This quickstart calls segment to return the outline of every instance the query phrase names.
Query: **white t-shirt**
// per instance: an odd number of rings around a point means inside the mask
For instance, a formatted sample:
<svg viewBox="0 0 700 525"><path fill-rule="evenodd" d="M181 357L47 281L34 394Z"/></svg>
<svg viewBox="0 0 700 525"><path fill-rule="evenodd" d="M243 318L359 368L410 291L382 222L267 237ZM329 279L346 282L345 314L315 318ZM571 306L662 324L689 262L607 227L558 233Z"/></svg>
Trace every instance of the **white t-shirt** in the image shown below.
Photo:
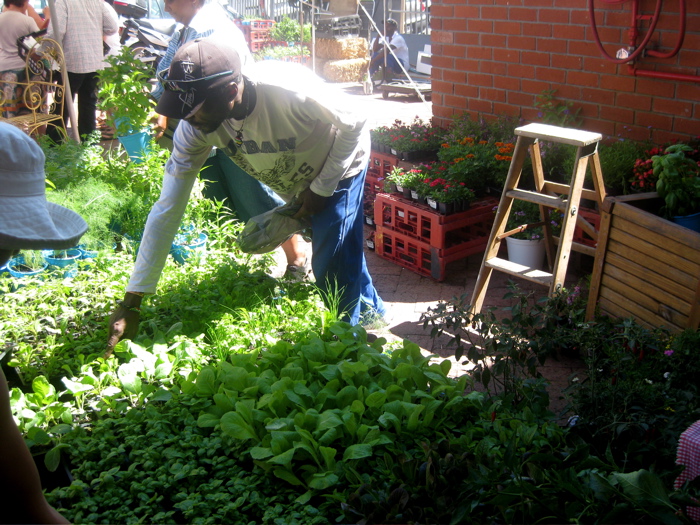
<svg viewBox="0 0 700 525"><path fill-rule="evenodd" d="M17 39L22 36L38 31L39 29L36 23L31 17L19 12L6 10L0 14L0 71L16 70L25 69L25 61L18 56Z"/></svg>
<svg viewBox="0 0 700 525"><path fill-rule="evenodd" d="M149 216L128 290L154 293L174 236L180 224L194 182L213 145L219 148L250 175L266 184L287 201L308 187L318 195L331 196L340 180L358 175L367 162L370 148L366 115L354 113L352 104L341 91L325 83L305 67L297 64L273 61L263 61L251 64L245 75L256 82L257 101L251 114L243 121L228 119L212 134L204 134L182 120L175 133L173 151L166 165L161 196ZM237 130L242 130L243 142L239 150L234 141Z"/></svg>
<svg viewBox="0 0 700 525"><path fill-rule="evenodd" d="M404 38L397 32L394 32L394 34L390 36L386 36L384 39L380 39L380 42L388 42L390 46L394 46L393 52L396 54L397 58L403 62L404 66L409 66L409 53L407 45Z"/></svg>

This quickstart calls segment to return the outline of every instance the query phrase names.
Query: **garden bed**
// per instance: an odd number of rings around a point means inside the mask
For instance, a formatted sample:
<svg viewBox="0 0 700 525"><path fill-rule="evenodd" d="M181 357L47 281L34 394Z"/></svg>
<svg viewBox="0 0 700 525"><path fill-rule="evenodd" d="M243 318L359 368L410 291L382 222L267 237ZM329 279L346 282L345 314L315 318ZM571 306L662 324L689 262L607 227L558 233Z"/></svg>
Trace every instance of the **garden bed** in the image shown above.
<svg viewBox="0 0 700 525"><path fill-rule="evenodd" d="M617 197L608 197L604 202L596 256L587 311L587 319L592 319L597 307L602 314L618 318L634 317L639 323L649 327L665 327L673 332L689 328L697 329L700 322L700 234L655 215L648 210L659 209L659 198L655 192Z"/></svg>

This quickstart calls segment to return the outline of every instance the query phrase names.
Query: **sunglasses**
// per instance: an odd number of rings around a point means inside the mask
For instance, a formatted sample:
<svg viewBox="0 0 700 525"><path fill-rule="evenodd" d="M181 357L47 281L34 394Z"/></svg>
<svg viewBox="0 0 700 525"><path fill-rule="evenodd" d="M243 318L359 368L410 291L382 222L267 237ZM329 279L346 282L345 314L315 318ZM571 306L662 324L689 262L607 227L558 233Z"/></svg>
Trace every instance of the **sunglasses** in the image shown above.
<svg viewBox="0 0 700 525"><path fill-rule="evenodd" d="M204 83L228 75L233 75L233 71L230 70L206 76L202 78L189 80L172 80L168 79L168 70L166 69L161 71L157 72L157 78L165 90L169 91L186 93L196 89L198 83Z"/></svg>

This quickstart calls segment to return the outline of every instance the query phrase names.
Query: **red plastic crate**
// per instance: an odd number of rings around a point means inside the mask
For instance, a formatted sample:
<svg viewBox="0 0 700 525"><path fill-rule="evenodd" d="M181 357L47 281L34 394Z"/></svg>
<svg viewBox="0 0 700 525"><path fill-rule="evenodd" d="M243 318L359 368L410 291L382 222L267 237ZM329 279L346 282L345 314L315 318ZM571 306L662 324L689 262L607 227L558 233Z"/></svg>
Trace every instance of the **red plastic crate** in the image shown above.
<svg viewBox="0 0 700 525"><path fill-rule="evenodd" d="M444 280L446 276L446 266L450 263L480 252L485 249L485 243L481 246L463 247L450 253L433 247L427 244L396 231L389 230L378 225L374 237L375 252L381 257L418 274L440 281Z"/></svg>
<svg viewBox="0 0 700 525"><path fill-rule="evenodd" d="M381 177L386 177L391 172L394 167L398 166L399 160L395 155L381 153L375 150L371 150L370 161L370 168L378 171Z"/></svg>
<svg viewBox="0 0 700 525"><path fill-rule="evenodd" d="M274 26L275 22L274 20L250 20L249 26L253 29L270 29Z"/></svg>
<svg viewBox="0 0 700 525"><path fill-rule="evenodd" d="M486 197L474 202L468 210L448 215L442 215L427 206L392 195L382 193L377 195L375 201L375 223L387 230L396 231L413 238L434 248L445 251L445 255L466 249L485 248L489 237L495 216L494 207L498 205L498 200L494 197Z"/></svg>
<svg viewBox="0 0 700 525"><path fill-rule="evenodd" d="M579 216L584 219L595 227L597 232L600 228L600 222L601 220L600 213L596 210L588 208L579 208ZM593 247L597 247L597 240L595 240L586 233L582 228L577 225L574 230L573 241L582 244Z"/></svg>

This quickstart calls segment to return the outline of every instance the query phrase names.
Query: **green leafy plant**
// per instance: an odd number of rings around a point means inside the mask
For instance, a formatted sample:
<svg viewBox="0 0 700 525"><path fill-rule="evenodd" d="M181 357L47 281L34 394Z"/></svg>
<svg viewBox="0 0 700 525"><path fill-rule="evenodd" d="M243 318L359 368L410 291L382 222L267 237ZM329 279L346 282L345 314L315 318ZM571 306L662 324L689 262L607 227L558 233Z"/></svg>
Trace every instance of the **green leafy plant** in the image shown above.
<svg viewBox="0 0 700 525"><path fill-rule="evenodd" d="M150 66L136 58L128 46L122 46L121 52L117 55L106 57L106 62L110 65L98 71L99 85L99 109L106 111L108 123L117 130L118 135L123 136L140 132L148 128L148 124L153 115L153 109L156 103L150 95L150 80L152 73Z"/></svg>
<svg viewBox="0 0 700 525"><path fill-rule="evenodd" d="M690 146L683 144L677 144L667 148L664 155L655 155L652 159L654 174L657 178L656 189L665 202L662 212L668 218L675 216L689 215L700 212L700 163L685 155L693 151Z"/></svg>
<svg viewBox="0 0 700 525"><path fill-rule="evenodd" d="M297 20L292 19L288 16L285 15L282 19L276 22L273 26L270 33L272 40L289 43L311 42L311 24L304 24L302 36L302 28Z"/></svg>
<svg viewBox="0 0 700 525"><path fill-rule="evenodd" d="M426 151L430 152L437 151L443 141L444 129L416 118L412 123L405 123L400 120L396 120L392 126L375 128L371 133L371 138L374 143L384 145L397 152L407 152Z"/></svg>
<svg viewBox="0 0 700 525"><path fill-rule="evenodd" d="M555 95L556 91L554 88L549 90L543 90L541 94L536 97L535 103L535 107L539 110L538 115L542 122L553 125L567 127L577 127L581 125L582 121L580 114L581 108L572 109L574 105L572 101L563 102L557 99Z"/></svg>
<svg viewBox="0 0 700 525"><path fill-rule="evenodd" d="M438 159L443 162L440 167L445 168L453 180L464 182L466 186L474 190L478 194L482 194L488 186L502 187L509 168L514 146L514 143L490 142L483 140L477 140L472 137L464 137L455 143L444 143L438 153Z"/></svg>
<svg viewBox="0 0 700 525"><path fill-rule="evenodd" d="M514 200L512 206L506 227L506 231L510 231L524 225L537 224L541 222L539 206L530 202L519 200ZM538 240L542 238L543 234L543 230L542 226L533 226L512 235L512 237L517 239Z"/></svg>

